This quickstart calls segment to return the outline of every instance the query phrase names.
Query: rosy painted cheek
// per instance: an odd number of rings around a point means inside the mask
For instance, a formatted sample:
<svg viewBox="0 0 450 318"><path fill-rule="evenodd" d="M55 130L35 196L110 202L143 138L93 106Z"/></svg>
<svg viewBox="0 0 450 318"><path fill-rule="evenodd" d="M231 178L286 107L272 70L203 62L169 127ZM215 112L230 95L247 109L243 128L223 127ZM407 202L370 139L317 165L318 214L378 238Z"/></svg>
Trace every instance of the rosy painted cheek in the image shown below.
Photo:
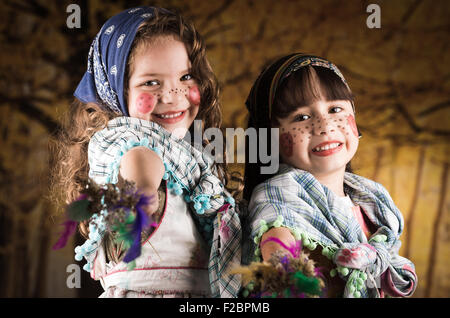
<svg viewBox="0 0 450 318"><path fill-rule="evenodd" d="M358 130L356 124L355 117L354 119L353 115L348 115L347 118L347 122L351 129L353 133L357 138L358 136Z"/></svg>
<svg viewBox="0 0 450 318"><path fill-rule="evenodd" d="M189 87L188 98L191 104L195 105L199 105L200 103L201 98L200 96L200 92L197 86Z"/></svg>
<svg viewBox="0 0 450 318"><path fill-rule="evenodd" d="M282 153L287 157L291 157L293 154L293 139L292 135L288 132L286 133L282 133L279 138L280 138L280 145Z"/></svg>
<svg viewBox="0 0 450 318"><path fill-rule="evenodd" d="M139 113L146 114L152 112L156 104L156 98L154 95L147 93L141 93L138 97L136 102L137 110Z"/></svg>

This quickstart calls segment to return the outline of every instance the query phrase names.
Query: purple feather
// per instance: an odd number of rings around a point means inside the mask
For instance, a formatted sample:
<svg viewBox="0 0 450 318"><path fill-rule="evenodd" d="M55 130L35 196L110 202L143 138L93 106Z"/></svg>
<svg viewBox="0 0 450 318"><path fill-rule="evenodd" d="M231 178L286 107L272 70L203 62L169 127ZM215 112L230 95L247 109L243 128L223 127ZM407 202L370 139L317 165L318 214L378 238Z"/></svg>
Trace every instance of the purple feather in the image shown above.
<svg viewBox="0 0 450 318"><path fill-rule="evenodd" d="M136 216L135 220L133 224L132 231L131 233L134 238L133 243L129 249L123 260L124 262L128 263L132 261L141 255L141 236L142 230L147 228L156 224L155 222L150 223L151 221L150 217L147 214L144 209L151 201L153 198L153 196L149 196L141 195L139 200L135 207L136 212Z"/></svg>
<svg viewBox="0 0 450 318"><path fill-rule="evenodd" d="M292 245L288 246L285 244L279 239L275 237L269 237L261 243L261 246L268 242L268 241L272 241L277 243L285 249L289 251L294 258L298 258L300 256L301 248L301 241L296 241L295 244L290 244Z"/></svg>
<svg viewBox="0 0 450 318"><path fill-rule="evenodd" d="M287 256L283 256L282 258L281 256L280 262L282 265L285 271L289 271L289 264L290 264L289 260Z"/></svg>
<svg viewBox="0 0 450 318"><path fill-rule="evenodd" d="M52 248L54 250L60 249L64 247L65 247L70 236L74 234L76 230L77 226L77 221L68 220L63 223L64 229L60 237L56 243Z"/></svg>

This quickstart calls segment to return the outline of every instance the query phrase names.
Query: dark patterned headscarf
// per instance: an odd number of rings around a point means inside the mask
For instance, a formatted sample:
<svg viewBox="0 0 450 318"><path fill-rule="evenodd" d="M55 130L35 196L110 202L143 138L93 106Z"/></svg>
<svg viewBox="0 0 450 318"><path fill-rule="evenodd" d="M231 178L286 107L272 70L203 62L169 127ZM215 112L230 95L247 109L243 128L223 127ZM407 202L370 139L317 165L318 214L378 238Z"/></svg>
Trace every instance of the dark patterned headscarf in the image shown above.
<svg viewBox="0 0 450 318"><path fill-rule="evenodd" d="M317 56L300 53L295 53L280 58L267 67L259 76L252 87L246 103L249 113L248 128L252 127L258 130L260 128L268 128L269 141L271 137L270 132L272 115L272 108L277 90L285 79L294 72L305 66L317 66L327 68L333 71L348 88L347 82L339 70L334 64L327 60ZM244 198L249 199L254 187L272 175L261 175L260 170L261 163L251 163L247 161L245 168L245 181ZM248 152L245 158L249 158Z"/></svg>
<svg viewBox="0 0 450 318"><path fill-rule="evenodd" d="M258 128L263 127L270 127L270 121L272 117L272 107L277 89L286 78L294 72L305 66L318 66L328 68L338 75L344 84L348 87L347 82L337 67L332 63L327 60L316 56L299 53L296 53L280 58L264 70L260 75L254 84L247 99L246 104L252 120L252 127Z"/></svg>
<svg viewBox="0 0 450 318"><path fill-rule="evenodd" d="M88 57L88 62L87 69L74 94L79 100L85 103L91 102L96 103L116 113L129 116L127 105L124 95L124 79L126 66L131 47L138 29L141 23L155 16L158 12L170 13L170 11L161 8L149 7L135 7L137 8L128 9L112 17L104 24L91 45Z"/></svg>

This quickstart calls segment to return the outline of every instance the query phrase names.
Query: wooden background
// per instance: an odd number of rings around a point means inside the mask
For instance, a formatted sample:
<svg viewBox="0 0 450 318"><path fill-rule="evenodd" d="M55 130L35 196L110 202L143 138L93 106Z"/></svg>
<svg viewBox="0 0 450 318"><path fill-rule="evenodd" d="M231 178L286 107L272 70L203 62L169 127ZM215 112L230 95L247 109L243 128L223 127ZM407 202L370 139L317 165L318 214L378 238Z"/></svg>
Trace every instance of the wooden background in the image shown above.
<svg viewBox="0 0 450 318"><path fill-rule="evenodd" d="M357 122L363 134L358 152L352 163L357 173L383 183L406 218L400 253L415 262L419 283L415 297L450 297L449 181L450 65L449 34L450 2L444 0L350 1L328 0L306 1L225 0L211 1L196 0L134 1L19 1L5 0L0 7L0 143L0 297L86 297L98 295L99 287L83 275L82 288L68 288L66 266L74 263L72 246L54 253L50 246L57 240L59 213L48 199L49 159L47 145L49 136L59 125L58 118L67 108L75 88L85 70L88 48L95 34L109 17L127 8L144 4L175 8L192 19L207 41L209 58L221 84L224 127L246 127L246 111L244 103L252 83L265 63L278 56L292 52L306 52L326 57L339 66L356 95ZM373 2L381 7L381 29L368 29L366 7ZM66 8L72 2L81 7L81 29L68 29ZM234 165L237 170L243 169L241 165Z"/></svg>

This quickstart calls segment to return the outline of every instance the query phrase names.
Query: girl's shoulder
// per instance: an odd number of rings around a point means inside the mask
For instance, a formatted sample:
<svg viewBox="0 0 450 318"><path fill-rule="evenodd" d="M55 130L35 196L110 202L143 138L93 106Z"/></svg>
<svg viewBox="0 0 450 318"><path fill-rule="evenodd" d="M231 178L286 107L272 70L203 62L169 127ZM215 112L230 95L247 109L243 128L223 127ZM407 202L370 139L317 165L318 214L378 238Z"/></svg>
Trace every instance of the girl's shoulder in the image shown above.
<svg viewBox="0 0 450 318"><path fill-rule="evenodd" d="M363 190L364 192L369 191L373 193L379 193L385 196L390 196L387 190L382 184L362 176L349 172L345 172L344 181L345 185L351 188L358 190Z"/></svg>
<svg viewBox="0 0 450 318"><path fill-rule="evenodd" d="M105 153L110 153L114 150L116 152L122 148L126 148L127 144L129 146L142 142L142 140L149 139L149 132L152 130L157 130L156 124L148 121L130 117L116 117L108 122L106 127L96 132L91 138L89 142L88 153L100 152Z"/></svg>
<svg viewBox="0 0 450 318"><path fill-rule="evenodd" d="M136 118L122 116L111 119L107 124L106 127L94 133L89 143L111 143L115 141L120 138L126 138L127 135L132 136L138 136L143 134L146 130L150 129L154 129L156 124Z"/></svg>
<svg viewBox="0 0 450 318"><path fill-rule="evenodd" d="M277 174L269 178L255 187L252 193L252 199L256 200L257 197L263 201L270 197L276 197L282 200L294 197L298 199L300 195L305 197L305 188L309 187L312 185L317 187L319 184L312 174L304 170L298 169L286 164L280 164Z"/></svg>
<svg viewBox="0 0 450 318"><path fill-rule="evenodd" d="M155 148L155 141L150 136L149 131L154 128L153 123L130 117L118 117L109 121L105 128L95 133L91 138L89 142L88 148L89 176L99 183L117 182L118 171L122 157L132 148L142 146L154 151L159 155L158 149Z"/></svg>
<svg viewBox="0 0 450 318"><path fill-rule="evenodd" d="M313 175L306 171L294 167L287 164L281 163L278 170L276 174L260 184L256 187L273 186L282 186L284 187L288 185L297 184L301 184L304 182L312 182L314 178Z"/></svg>

